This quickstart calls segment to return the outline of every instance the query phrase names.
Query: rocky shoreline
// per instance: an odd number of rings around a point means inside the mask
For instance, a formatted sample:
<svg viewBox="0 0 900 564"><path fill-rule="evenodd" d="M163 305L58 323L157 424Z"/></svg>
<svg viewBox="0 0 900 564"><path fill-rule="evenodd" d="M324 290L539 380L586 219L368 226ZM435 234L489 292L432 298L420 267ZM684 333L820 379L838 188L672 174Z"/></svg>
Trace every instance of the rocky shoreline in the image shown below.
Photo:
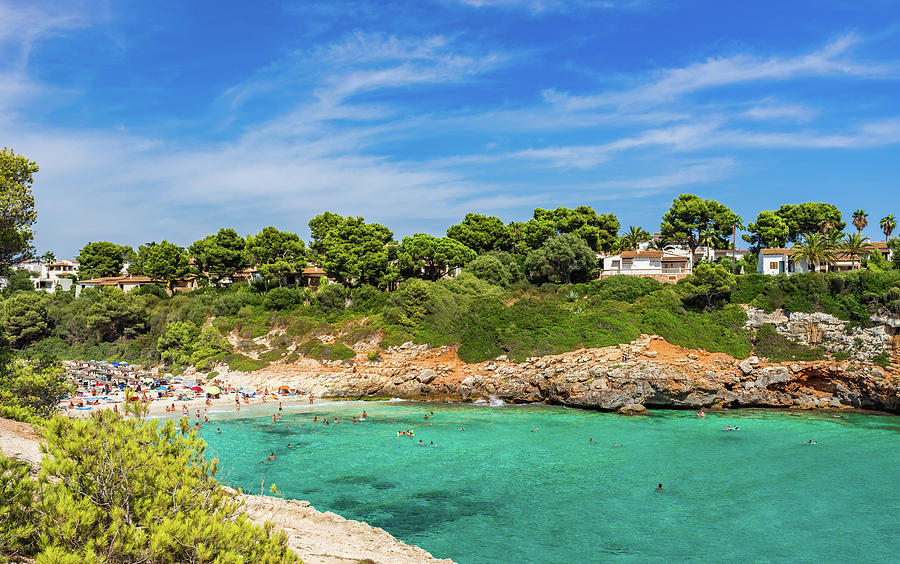
<svg viewBox="0 0 900 564"><path fill-rule="evenodd" d="M326 363L308 360L288 365L274 365L254 373L229 373L220 375L233 384L256 387L286 385L304 390L321 398L351 399L394 398L414 400L464 402L499 400L509 403L543 403L638 414L652 407L677 409L758 407L812 409L863 409L900 414L900 373L870 363L829 361L773 363L754 357L737 360L725 354L679 348L655 336L645 335L630 344L604 348L588 349L516 363L502 357L484 363L466 364L459 361L452 347L433 348L409 343L388 349L381 361Z"/></svg>

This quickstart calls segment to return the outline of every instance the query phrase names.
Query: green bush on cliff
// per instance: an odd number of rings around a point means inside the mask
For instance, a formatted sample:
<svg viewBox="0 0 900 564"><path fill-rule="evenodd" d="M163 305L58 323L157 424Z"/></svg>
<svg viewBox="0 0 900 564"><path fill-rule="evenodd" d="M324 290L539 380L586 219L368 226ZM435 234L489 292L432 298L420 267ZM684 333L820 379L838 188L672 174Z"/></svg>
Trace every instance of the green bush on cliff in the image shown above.
<svg viewBox="0 0 900 564"><path fill-rule="evenodd" d="M240 354L231 354L226 356L222 359L228 366L231 371L250 372L264 368L270 363L264 360L256 360Z"/></svg>
<svg viewBox="0 0 900 564"><path fill-rule="evenodd" d="M315 338L302 343L296 347L295 351L308 358L333 361L355 358L356 354L353 350L340 343L325 344L320 340Z"/></svg>
<svg viewBox="0 0 900 564"><path fill-rule="evenodd" d="M287 548L285 534L275 532L271 526L257 527L241 511L241 504L216 482L217 461L204 458L205 444L189 427L188 422L143 423L103 410L84 420L59 418L48 421L44 429L46 452L36 484L21 466L0 458L0 480L6 481L0 506L0 538L5 554L36 555L38 562L248 562L277 563L298 562L295 554Z"/></svg>
<svg viewBox="0 0 900 564"><path fill-rule="evenodd" d="M767 359L772 362L807 361L820 360L826 358L826 354L823 350L813 348L794 341L778 333L773 325L767 323L758 329L755 336L755 351L756 355Z"/></svg>

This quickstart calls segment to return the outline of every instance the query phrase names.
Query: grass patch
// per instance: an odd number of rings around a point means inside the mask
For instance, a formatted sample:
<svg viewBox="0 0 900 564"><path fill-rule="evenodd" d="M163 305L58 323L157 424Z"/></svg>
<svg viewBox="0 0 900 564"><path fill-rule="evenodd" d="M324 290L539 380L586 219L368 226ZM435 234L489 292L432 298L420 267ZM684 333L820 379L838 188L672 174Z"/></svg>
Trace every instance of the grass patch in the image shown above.
<svg viewBox="0 0 900 564"><path fill-rule="evenodd" d="M872 361L878 366L883 368L887 368L891 363L891 356L886 352L882 352L872 357Z"/></svg>
<svg viewBox="0 0 900 564"><path fill-rule="evenodd" d="M270 350L260 355L258 359L268 362L274 362L283 358L287 353L287 349L283 347Z"/></svg>
<svg viewBox="0 0 900 564"><path fill-rule="evenodd" d="M356 354L353 350L340 343L326 344L318 339L311 339L297 346L296 352L313 359L334 361L355 358Z"/></svg>
<svg viewBox="0 0 900 564"><path fill-rule="evenodd" d="M264 368L269 365L269 362L262 360L256 360L240 354L232 354L224 357L223 360L229 367L230 371L250 372Z"/></svg>

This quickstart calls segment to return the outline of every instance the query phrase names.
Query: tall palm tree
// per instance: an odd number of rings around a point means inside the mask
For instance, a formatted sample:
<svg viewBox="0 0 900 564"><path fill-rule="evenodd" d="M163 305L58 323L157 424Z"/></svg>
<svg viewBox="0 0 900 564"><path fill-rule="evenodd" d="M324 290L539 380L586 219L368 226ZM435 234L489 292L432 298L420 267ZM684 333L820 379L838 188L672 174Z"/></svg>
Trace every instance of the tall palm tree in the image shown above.
<svg viewBox="0 0 900 564"><path fill-rule="evenodd" d="M893 214L889 214L889 215L881 219L880 226L885 236L886 242L895 228L896 228L897 224Z"/></svg>
<svg viewBox="0 0 900 564"><path fill-rule="evenodd" d="M805 260L810 267L810 271L814 272L818 270L821 265L830 265L835 262L835 258L831 241L827 236L819 233L812 233L805 236L802 242L793 247L794 251L792 257L792 261Z"/></svg>
<svg viewBox="0 0 900 564"><path fill-rule="evenodd" d="M641 242L651 239L651 235L645 230L643 228L631 225L633 226L629 226L629 230L622 235L621 237L623 244L632 250L636 250Z"/></svg>
<svg viewBox="0 0 900 564"><path fill-rule="evenodd" d="M867 219L868 214L861 209L859 209L854 212L852 222L857 229L860 233L868 224Z"/></svg>
<svg viewBox="0 0 900 564"><path fill-rule="evenodd" d="M841 242L840 248L845 252L851 256L852 264L852 268L855 269L857 258L866 254L869 237L863 237L858 233L856 234L848 234L844 236Z"/></svg>

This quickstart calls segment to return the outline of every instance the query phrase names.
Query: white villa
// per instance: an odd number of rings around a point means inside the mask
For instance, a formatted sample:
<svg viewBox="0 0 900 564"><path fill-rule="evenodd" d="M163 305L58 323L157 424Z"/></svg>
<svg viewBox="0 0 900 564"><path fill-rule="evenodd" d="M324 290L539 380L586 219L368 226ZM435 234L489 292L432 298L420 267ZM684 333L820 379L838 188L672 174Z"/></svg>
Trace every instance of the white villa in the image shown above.
<svg viewBox="0 0 900 564"><path fill-rule="evenodd" d="M689 251L674 250L670 251L650 250L638 250L636 251L625 251L617 255L603 257L603 270L600 277L601 279L616 275L626 275L642 277L651 277L663 282L676 282L691 273L692 263Z"/></svg>
<svg viewBox="0 0 900 564"><path fill-rule="evenodd" d="M37 259L29 259L12 265L12 269L28 271L35 289L52 292L59 288L69 290L73 284L73 278L77 277L78 265L76 261L66 259L49 263L44 263ZM8 282L5 278L0 278L0 288L5 287Z"/></svg>
<svg viewBox="0 0 900 564"><path fill-rule="evenodd" d="M761 274L773 275L799 273L805 273L811 270L806 261L802 259L795 261L791 258L795 249L783 248L767 248L760 251L758 261L757 272ZM820 265L816 270L823 272L833 272L848 271L860 268L862 259L866 256L851 257L848 253L837 251L835 255L835 262L831 265ZM868 251L877 250L888 260L892 260L892 252L884 241L875 241L867 244Z"/></svg>

